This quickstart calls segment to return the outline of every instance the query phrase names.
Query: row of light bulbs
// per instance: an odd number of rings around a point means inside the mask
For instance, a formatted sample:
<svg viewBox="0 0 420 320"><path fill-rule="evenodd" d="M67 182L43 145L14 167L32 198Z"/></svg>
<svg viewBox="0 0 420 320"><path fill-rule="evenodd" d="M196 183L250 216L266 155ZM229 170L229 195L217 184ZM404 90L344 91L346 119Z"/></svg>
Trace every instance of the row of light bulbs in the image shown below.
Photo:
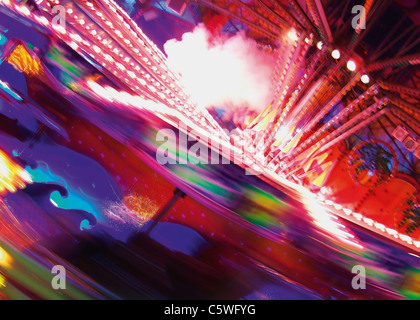
<svg viewBox="0 0 420 320"><path fill-rule="evenodd" d="M130 61L129 56L121 56L124 50L106 50L100 47L111 44L111 40L103 43L98 30L91 29L86 22L85 18L78 16L72 8L67 8L66 13L74 18L75 22L79 24L82 29L86 29L88 36L92 35L98 42L94 45L84 39L77 33L67 32L62 27L61 29L44 17L31 12L26 6L13 5L9 0L0 0L0 4L4 5L56 32L60 37L65 38L70 41L69 45L74 49L78 49L80 45L84 47L84 51L88 52L91 57L98 58L102 55L100 59L103 67L111 67L114 75L119 75L125 77L125 83L133 83L135 89L140 89L135 80L143 86L147 86L150 92L158 96L171 106L175 106L188 116L195 115L201 119L200 123L205 127L213 127L216 125L207 119L209 118L197 111L196 108L189 103L188 97L183 94L182 90L178 90L175 84L177 76L167 69L165 63L166 59L156 46L118 5L114 1L104 0L109 8L126 27L136 40L148 53L144 52L145 56L142 56L139 49L135 48L125 41L132 51L142 58L146 65L152 69L154 73L170 86L178 95L175 95L167 90L159 81L155 81L149 74L143 71L138 67L134 69L142 74L130 70L134 63ZM86 5L91 10L102 20L103 16L102 12L96 12L92 3L87 0ZM158 66L165 71L161 74L157 68L150 63L151 60L156 60ZM111 28L113 24L109 22L105 24ZM44 0L38 0L36 4L41 4ZM59 0L55 0L55 4L60 4ZM123 20L125 19L129 21L131 25ZM148 54L151 59L146 59ZM121 60L116 64L115 60ZM131 79L127 79L127 74ZM122 37L117 34L120 39Z"/></svg>
<svg viewBox="0 0 420 320"><path fill-rule="evenodd" d="M326 192L322 190L326 187L322 187L321 192L317 194L317 198L324 204L328 206L333 207L338 211L342 211L346 216L349 216L356 220L360 223L365 224L371 228L373 228L382 233L404 242L404 243L414 247L418 249L420 248L420 241L416 240L409 236L405 234L403 234L392 228L390 228L381 223L377 222L370 218L366 217L362 214L357 212L354 212L350 209L346 208L341 205L334 202L330 200L325 200L323 193Z"/></svg>
<svg viewBox="0 0 420 320"><path fill-rule="evenodd" d="M357 67L357 66L354 60L350 59L347 62L346 66L348 70L352 72L356 71ZM334 49L333 51L332 49L331 55L335 60L339 60L341 56L341 51L340 53L339 49ZM370 82L370 78L369 77L366 73L361 76L361 80L364 84L368 84ZM320 41L317 43L317 47L320 51L322 49L324 45L322 41Z"/></svg>

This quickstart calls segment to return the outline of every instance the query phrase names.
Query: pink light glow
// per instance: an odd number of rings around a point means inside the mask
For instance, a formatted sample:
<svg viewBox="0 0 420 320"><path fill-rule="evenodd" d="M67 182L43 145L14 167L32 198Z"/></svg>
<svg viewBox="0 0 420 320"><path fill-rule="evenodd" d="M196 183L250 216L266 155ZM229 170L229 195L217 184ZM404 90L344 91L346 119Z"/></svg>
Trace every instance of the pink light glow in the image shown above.
<svg viewBox="0 0 420 320"><path fill-rule="evenodd" d="M185 33L180 42L174 39L167 42L164 47L167 54L169 67L180 72L183 84L187 91L191 94L191 98L201 106L208 107L215 105L228 105L234 108L246 106L253 109L261 110L269 104L272 97L271 83L270 79L274 64L273 57L264 55L257 48L252 40L247 39L242 33L228 39L213 39L203 25L196 27L193 32Z"/></svg>

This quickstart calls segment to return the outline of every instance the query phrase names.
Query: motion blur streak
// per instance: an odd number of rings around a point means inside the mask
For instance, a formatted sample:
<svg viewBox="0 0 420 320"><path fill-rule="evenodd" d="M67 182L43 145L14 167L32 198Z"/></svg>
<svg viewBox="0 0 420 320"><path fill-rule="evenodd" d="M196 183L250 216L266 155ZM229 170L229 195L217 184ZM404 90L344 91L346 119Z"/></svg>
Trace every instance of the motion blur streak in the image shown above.
<svg viewBox="0 0 420 320"><path fill-rule="evenodd" d="M28 173L16 163L10 159L8 155L1 150L0 151L0 195L4 194L7 192L15 192L19 188L25 188L26 184L32 182L32 181Z"/></svg>

